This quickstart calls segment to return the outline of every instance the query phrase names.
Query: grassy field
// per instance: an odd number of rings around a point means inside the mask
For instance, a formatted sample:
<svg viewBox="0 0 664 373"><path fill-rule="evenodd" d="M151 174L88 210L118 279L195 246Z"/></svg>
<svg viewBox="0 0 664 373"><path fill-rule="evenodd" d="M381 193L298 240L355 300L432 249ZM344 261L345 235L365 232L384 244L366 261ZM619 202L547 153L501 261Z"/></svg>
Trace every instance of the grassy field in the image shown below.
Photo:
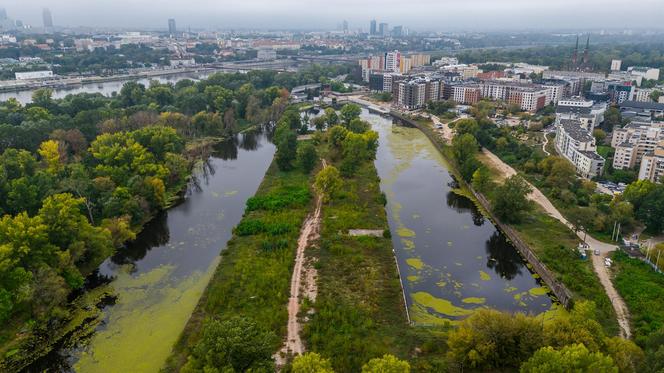
<svg viewBox="0 0 664 373"><path fill-rule="evenodd" d="M388 353L410 361L414 371L439 371L444 368L443 358L446 345L442 329L429 329L410 327L407 322L403 297L389 234L384 237L351 237L347 235L348 229L389 229L384 208L384 197L380 190L378 177L373 162L365 162L353 177L345 180L343 191L337 198L323 208L323 222L319 248L308 252L317 260L319 294L314 307L315 312L304 328L304 336L308 349L329 358L337 372L360 371L361 366L370 359ZM415 357L414 352L418 347L421 355Z"/></svg>
<svg viewBox="0 0 664 373"><path fill-rule="evenodd" d="M522 223L512 225L518 232L521 237L535 252L539 258L573 294L576 299L590 300L596 303L598 315L597 319L609 335L616 335L619 329L612 305L592 267L590 259L582 260L576 250L579 240L571 230L536 206L535 208Z"/></svg>
<svg viewBox="0 0 664 373"><path fill-rule="evenodd" d="M190 350L198 341L203 321L208 318L228 319L234 316L247 316L255 320L263 329L275 331L274 350L277 350L285 333L288 315L286 306L289 296L291 274L301 225L312 206L311 177L298 169L282 173L274 162L270 167L256 195L247 201L247 212L234 231L234 235L223 252L221 261L216 271L166 365L165 371L177 371L185 362Z"/></svg>
<svg viewBox="0 0 664 373"><path fill-rule="evenodd" d="M633 329L635 334L634 338L638 345L644 346L649 336L653 333L664 328L664 274L655 272L651 266L637 259L632 259L622 252L616 252L613 256L615 265L614 270L615 275L614 283L618 291L624 299L630 309Z"/></svg>

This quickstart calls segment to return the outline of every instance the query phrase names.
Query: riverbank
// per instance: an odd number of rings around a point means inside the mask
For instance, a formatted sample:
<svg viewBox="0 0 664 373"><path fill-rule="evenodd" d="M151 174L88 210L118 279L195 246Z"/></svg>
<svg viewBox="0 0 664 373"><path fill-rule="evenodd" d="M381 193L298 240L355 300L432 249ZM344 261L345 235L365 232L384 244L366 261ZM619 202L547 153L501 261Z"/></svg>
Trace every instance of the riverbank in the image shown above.
<svg viewBox="0 0 664 373"><path fill-rule="evenodd" d="M176 372L186 363L187 357L200 338L204 321L209 318L228 319L234 316L244 316L253 319L262 329L275 332L271 342L276 352L286 332L288 313L284 305L288 303L290 283L300 227L312 207L311 176L298 169L286 172L280 171L274 161L269 168L255 196L248 200L246 213L234 230L234 234L221 255L221 260L167 361L164 371Z"/></svg>
<svg viewBox="0 0 664 373"><path fill-rule="evenodd" d="M620 329L616 317L611 301L606 294L597 276L594 272L591 261L580 259L576 249L580 241L576 235L566 226L548 214L535 203L534 209L522 223L509 225L523 242L528 246L542 263L550 270L554 272L556 279L571 291L574 298L594 301L598 311L598 320L609 335L616 335ZM444 157L451 161L453 157L447 144L440 136L435 134L431 122L427 125L417 122L411 123L425 133L436 146ZM483 156L479 156L478 160L488 168L494 182L502 183L508 175ZM460 174L456 173L457 180L461 180Z"/></svg>
<svg viewBox="0 0 664 373"><path fill-rule="evenodd" d="M308 350L329 358L337 372L359 371L363 364L372 358L390 354L411 361L412 367L429 365L434 368L431 355L443 356L446 348L443 336L432 331L446 329L442 327L432 329L413 327L409 325L385 209L386 198L380 188L380 182L374 162L364 162L352 177L345 178L343 192L329 204L324 205L322 212L323 221L319 247L309 251L308 255L316 264L318 275L318 294L316 302L310 305L312 315L305 325L303 334ZM351 236L349 231L354 229L385 232L382 237L368 236ZM432 349L416 355L412 354L428 340ZM328 161L339 168L339 162Z"/></svg>

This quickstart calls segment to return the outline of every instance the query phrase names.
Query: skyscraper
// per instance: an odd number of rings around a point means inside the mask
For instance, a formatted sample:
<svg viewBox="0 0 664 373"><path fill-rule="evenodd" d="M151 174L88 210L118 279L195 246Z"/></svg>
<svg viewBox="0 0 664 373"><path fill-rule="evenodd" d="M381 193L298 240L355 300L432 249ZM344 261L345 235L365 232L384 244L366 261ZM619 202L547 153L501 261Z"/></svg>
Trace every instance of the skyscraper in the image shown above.
<svg viewBox="0 0 664 373"><path fill-rule="evenodd" d="M389 30L389 28L388 23L380 23L379 26L379 31L378 31L381 36L388 36Z"/></svg>
<svg viewBox="0 0 664 373"><path fill-rule="evenodd" d="M43 25L45 30L49 32L53 30L53 21L51 12L48 8L44 8L43 11Z"/></svg>
<svg viewBox="0 0 664 373"><path fill-rule="evenodd" d="M375 20L371 20L370 25L370 35L376 35L377 31L377 21Z"/></svg>
<svg viewBox="0 0 664 373"><path fill-rule="evenodd" d="M7 18L7 14L5 9L4 8L0 8L0 21L6 20Z"/></svg>
<svg viewBox="0 0 664 373"><path fill-rule="evenodd" d="M349 25L347 20L344 20L342 25L343 31L346 35L348 33L349 29Z"/></svg>
<svg viewBox="0 0 664 373"><path fill-rule="evenodd" d="M175 19L169 19L168 21L168 25L169 35L172 37L176 35L177 31L176 27L176 23Z"/></svg>

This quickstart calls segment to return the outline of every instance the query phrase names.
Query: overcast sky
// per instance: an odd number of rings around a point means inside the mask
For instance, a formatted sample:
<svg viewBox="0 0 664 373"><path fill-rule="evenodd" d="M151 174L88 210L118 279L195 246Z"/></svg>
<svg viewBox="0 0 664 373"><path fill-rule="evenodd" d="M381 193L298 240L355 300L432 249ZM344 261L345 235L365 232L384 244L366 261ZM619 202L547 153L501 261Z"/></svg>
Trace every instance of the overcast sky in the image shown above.
<svg viewBox="0 0 664 373"><path fill-rule="evenodd" d="M664 0L0 0L0 7L6 8L9 17L40 26L42 22L41 14L44 7L51 8L55 25L66 26L139 27L166 27L167 18L175 18L180 29L186 27L263 29L268 28L312 29L333 29L346 18L352 29L368 29L369 20L373 18L391 25L402 25L417 30L439 30L462 29L469 30L543 28L664 28Z"/></svg>

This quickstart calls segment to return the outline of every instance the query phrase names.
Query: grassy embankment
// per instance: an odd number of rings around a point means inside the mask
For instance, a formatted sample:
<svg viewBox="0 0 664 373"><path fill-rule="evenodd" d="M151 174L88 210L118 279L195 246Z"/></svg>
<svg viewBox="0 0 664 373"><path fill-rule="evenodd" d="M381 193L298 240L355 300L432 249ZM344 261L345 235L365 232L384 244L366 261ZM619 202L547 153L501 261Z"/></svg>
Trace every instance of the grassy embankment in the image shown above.
<svg viewBox="0 0 664 373"><path fill-rule="evenodd" d="M445 347L443 329L425 329L408 325L400 282L394 257L390 236L386 234L382 237L352 237L347 234L349 229L368 229L385 231L389 229L384 207L385 197L380 190L380 181L373 162L364 162L352 177L344 179L344 189L330 204L324 205L322 213L322 229L319 247L307 252L317 260L318 280L318 297L313 307L315 312L305 327L303 333L308 349L329 358L337 372L359 371L362 365L372 358L388 353L409 360L415 371L435 371L442 366ZM320 154L325 154L325 147L319 147ZM419 356L413 355L416 348L421 351ZM334 160L328 158L329 163L339 166Z"/></svg>
<svg viewBox="0 0 664 373"><path fill-rule="evenodd" d="M617 335L619 329L614 311L610 301L592 268L592 262L580 259L576 251L579 240L571 230L560 222L547 214L537 205L533 203L533 211L529 212L525 220L519 224L513 224L512 226L520 236L534 251L540 259L574 295L578 299L589 300L596 303L598 315L597 320L601 323L607 333L611 335ZM419 127L433 142L434 144L448 160L453 160L450 147L443 142L432 130L433 123ZM492 167L490 162L480 154L477 159L487 167L495 183L502 182L505 178L500 171Z"/></svg>
<svg viewBox="0 0 664 373"><path fill-rule="evenodd" d="M278 349L285 333L288 315L286 306L289 296L291 276L300 228L312 205L311 177L298 168L287 172L280 171L273 161L255 196L247 201L247 210L242 220L234 230L234 235L221 255L222 259L180 338L174 347L173 353L166 364L165 371L176 371L184 364L191 349L199 339L203 323L208 318L227 319L236 316L251 317L261 328L275 332L274 351Z"/></svg>
<svg viewBox="0 0 664 373"><path fill-rule="evenodd" d="M631 321L633 328L635 342L643 347L647 344L649 336L658 331L664 330L664 274L655 272L652 267L640 260L629 258L624 252L616 252L613 256L615 265L614 270L615 276L614 283L618 291L626 302L631 314Z"/></svg>

